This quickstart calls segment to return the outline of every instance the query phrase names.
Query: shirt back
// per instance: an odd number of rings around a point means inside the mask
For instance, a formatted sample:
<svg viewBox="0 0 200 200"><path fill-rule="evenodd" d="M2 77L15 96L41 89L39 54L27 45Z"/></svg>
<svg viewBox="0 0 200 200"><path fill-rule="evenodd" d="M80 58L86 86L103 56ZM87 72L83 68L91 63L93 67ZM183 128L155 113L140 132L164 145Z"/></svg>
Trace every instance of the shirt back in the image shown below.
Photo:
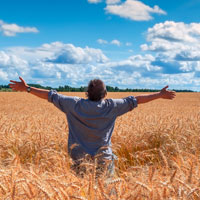
<svg viewBox="0 0 200 200"><path fill-rule="evenodd" d="M117 117L125 113L134 109L137 105L137 101L135 97L131 96L121 99L104 99L96 102L90 100L77 97L66 96L59 94L55 91L51 90L48 95L48 101L51 102L58 108L65 113L67 117L69 130L68 145L68 151L71 156L74 160L82 158L87 154L94 156L98 154L102 157L106 159L112 159L111 138L114 127L115 121Z"/></svg>

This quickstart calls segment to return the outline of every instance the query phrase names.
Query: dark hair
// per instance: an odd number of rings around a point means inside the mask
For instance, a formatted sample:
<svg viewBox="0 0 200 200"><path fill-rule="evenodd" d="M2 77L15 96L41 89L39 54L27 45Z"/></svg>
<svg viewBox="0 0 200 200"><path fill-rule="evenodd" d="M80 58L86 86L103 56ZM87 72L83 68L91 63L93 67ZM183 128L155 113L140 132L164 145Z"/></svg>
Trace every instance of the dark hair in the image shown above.
<svg viewBox="0 0 200 200"><path fill-rule="evenodd" d="M88 84L87 93L86 91L86 96L87 96L89 100L94 101L98 101L104 98L106 95L107 94L106 87L103 81L99 79L93 79L95 80L91 80Z"/></svg>

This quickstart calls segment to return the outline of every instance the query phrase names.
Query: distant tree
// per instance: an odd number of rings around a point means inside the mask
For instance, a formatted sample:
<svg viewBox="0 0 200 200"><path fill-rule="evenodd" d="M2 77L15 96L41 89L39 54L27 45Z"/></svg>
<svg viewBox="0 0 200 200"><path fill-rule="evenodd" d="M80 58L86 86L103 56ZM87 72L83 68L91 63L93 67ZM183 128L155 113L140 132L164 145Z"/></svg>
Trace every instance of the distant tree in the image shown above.
<svg viewBox="0 0 200 200"><path fill-rule="evenodd" d="M88 87L82 86L79 88L72 87L67 85L63 86L59 86L58 88L53 88L49 86L42 86L39 84L28 84L29 86L39 88L51 90L51 89L56 90L59 92L85 92L87 88ZM108 86L107 84L106 88L108 92L157 92L161 90L151 89L132 89L128 88L124 89L121 89L117 87ZM10 85L0 85L0 91L12 91L9 86ZM189 90L175 90L174 88L174 91L179 92L193 92L195 91Z"/></svg>

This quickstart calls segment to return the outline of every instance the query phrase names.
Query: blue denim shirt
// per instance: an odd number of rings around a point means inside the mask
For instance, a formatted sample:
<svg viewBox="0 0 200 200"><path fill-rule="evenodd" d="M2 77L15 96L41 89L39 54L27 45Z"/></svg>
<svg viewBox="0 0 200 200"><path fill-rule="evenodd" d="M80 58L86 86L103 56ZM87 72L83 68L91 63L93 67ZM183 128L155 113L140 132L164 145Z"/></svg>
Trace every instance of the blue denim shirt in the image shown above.
<svg viewBox="0 0 200 200"><path fill-rule="evenodd" d="M115 121L117 117L126 113L132 110L137 107L137 101L135 97L131 96L125 98L119 99L104 99L96 102L91 100L78 97L64 96L66 95L58 94L55 90L51 90L48 94L48 101L53 103L55 106L65 113L67 118L69 130L68 143L68 151L71 156L74 160L82 158L86 154L94 156L99 152L103 158L111 160L112 158L111 139L112 133L114 129Z"/></svg>

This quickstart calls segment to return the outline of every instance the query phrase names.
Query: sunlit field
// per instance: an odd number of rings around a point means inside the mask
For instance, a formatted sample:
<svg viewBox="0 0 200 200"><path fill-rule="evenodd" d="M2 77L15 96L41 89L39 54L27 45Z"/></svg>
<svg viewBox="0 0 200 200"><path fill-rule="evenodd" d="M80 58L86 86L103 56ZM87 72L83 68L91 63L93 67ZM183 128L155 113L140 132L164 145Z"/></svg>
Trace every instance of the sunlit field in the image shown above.
<svg viewBox="0 0 200 200"><path fill-rule="evenodd" d="M200 93L178 93L175 100L156 100L146 104L140 105L134 110L118 118L112 138L113 150L118 158L115 163L115 174L113 178L108 179L103 176L95 180L95 165L88 164L89 171L83 178L77 177L70 168L71 161L67 154L67 145L68 129L65 114L60 111L52 104L27 93L2 93L0 95L0 199L24 200L25 199L48 199L71 200L75 199L88 200L112 200L156 199L160 200L169 199L200 199ZM119 98L138 94L134 93L109 93L107 98ZM84 93L64 93L67 95L84 97Z"/></svg>

